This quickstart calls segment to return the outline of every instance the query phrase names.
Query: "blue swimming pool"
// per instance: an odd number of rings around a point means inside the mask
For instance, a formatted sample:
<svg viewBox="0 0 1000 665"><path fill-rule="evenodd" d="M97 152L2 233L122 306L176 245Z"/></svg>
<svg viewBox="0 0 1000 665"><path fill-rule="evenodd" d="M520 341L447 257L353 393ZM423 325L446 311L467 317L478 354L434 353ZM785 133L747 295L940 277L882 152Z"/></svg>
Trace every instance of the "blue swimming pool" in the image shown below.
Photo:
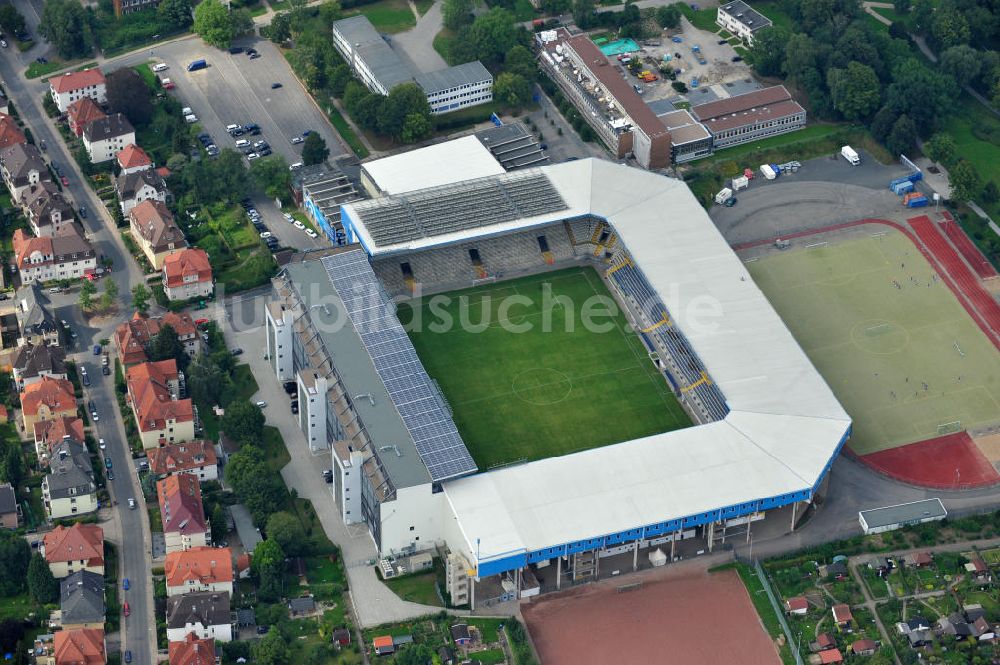
<svg viewBox="0 0 1000 665"><path fill-rule="evenodd" d="M607 43L607 44L600 46L600 50L607 56L616 56L620 54L637 52L641 49L638 44L631 38L626 38Z"/></svg>

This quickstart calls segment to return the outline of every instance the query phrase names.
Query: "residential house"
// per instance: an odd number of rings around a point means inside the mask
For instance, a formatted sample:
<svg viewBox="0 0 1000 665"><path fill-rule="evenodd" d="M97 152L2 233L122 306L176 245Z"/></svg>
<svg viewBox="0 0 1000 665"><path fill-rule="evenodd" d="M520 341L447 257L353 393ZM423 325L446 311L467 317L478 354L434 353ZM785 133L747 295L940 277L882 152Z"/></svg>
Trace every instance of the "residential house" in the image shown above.
<svg viewBox="0 0 1000 665"><path fill-rule="evenodd" d="M101 163L114 159L121 150L127 145L135 143L135 129L124 115L117 113L91 122L84 128L83 137L83 142L92 163Z"/></svg>
<svg viewBox="0 0 1000 665"><path fill-rule="evenodd" d="M62 629L67 630L86 628L103 628L106 610L105 603L105 582L104 577L86 570L81 570L70 575L60 581L60 613Z"/></svg>
<svg viewBox="0 0 1000 665"><path fill-rule="evenodd" d="M196 633L192 632L186 635L182 641L170 642L168 656L170 665L217 665L215 640L211 638L205 639L200 638Z"/></svg>
<svg viewBox="0 0 1000 665"><path fill-rule="evenodd" d="M22 284L60 279L78 279L94 271L97 266L96 252L89 241L77 234L76 230L71 226L64 229L57 235L49 237L30 237L21 228L15 231L13 237L13 248L17 267L20 272Z"/></svg>
<svg viewBox="0 0 1000 665"><path fill-rule="evenodd" d="M992 576L988 566L978 555L973 555L970 561L965 564L965 570L969 573L971 578L974 583L982 585L986 584L992 581Z"/></svg>
<svg viewBox="0 0 1000 665"><path fill-rule="evenodd" d="M167 634L169 642L183 642L192 631L200 639L212 639L222 642L228 642L233 639L230 606L230 597L229 593L201 592L193 592L187 594L168 597L166 617L167 621Z"/></svg>
<svg viewBox="0 0 1000 665"><path fill-rule="evenodd" d="M202 440L195 440L176 444L171 444L158 448L150 449L147 454L150 471L158 478L164 477L184 472L194 474L200 482L218 479L218 458L214 447L210 442Z"/></svg>
<svg viewBox="0 0 1000 665"><path fill-rule="evenodd" d="M204 511L200 487L196 477L190 474L179 474L157 481L157 491L160 509L160 513L167 553L186 550L197 547L206 547L208 543L209 526Z"/></svg>
<svg viewBox="0 0 1000 665"><path fill-rule="evenodd" d="M933 563L933 555L929 552L924 551L911 554L904 557L904 563L908 566L919 568L923 568L929 566Z"/></svg>
<svg viewBox="0 0 1000 665"><path fill-rule="evenodd" d="M35 423L46 420L51 420L63 417L74 417L77 413L77 404L73 385L67 380L47 377L43 377L38 381L27 386L20 394L20 400L25 432L34 432Z"/></svg>
<svg viewBox="0 0 1000 665"><path fill-rule="evenodd" d="M60 112L65 113L72 103L87 96L99 104L107 102L106 91L106 82L103 74L99 68L92 68L77 72L73 72L49 78L50 92L52 98Z"/></svg>
<svg viewBox="0 0 1000 665"><path fill-rule="evenodd" d="M200 349L199 337L196 325L188 314L168 312L161 317L148 317L137 312L128 322L119 325L115 330L114 339L119 361L126 367L138 363L147 362L145 347L154 336L158 334L162 326L168 325L173 328L188 355L194 357Z"/></svg>
<svg viewBox="0 0 1000 665"><path fill-rule="evenodd" d="M100 628L84 628L72 630L65 630L55 633L53 640L54 644L54 665L106 665L107 657L104 629Z"/></svg>
<svg viewBox="0 0 1000 665"><path fill-rule="evenodd" d="M452 638L457 645L461 646L471 644L474 640L468 625L463 623L459 623L451 626L450 631Z"/></svg>
<svg viewBox="0 0 1000 665"><path fill-rule="evenodd" d="M810 644L810 650L816 652L836 648L837 644L835 638L830 634L824 632L817 635L816 640Z"/></svg>
<svg viewBox="0 0 1000 665"><path fill-rule="evenodd" d="M42 481L42 495L47 516L52 520L72 517L96 511L98 507L97 490L93 469L89 454L84 444L67 438L53 447L49 465L49 472Z"/></svg>
<svg viewBox="0 0 1000 665"><path fill-rule="evenodd" d="M390 655L395 652L395 648L392 637L388 635L376 636L373 640L373 647L375 654L379 656Z"/></svg>
<svg viewBox="0 0 1000 665"><path fill-rule="evenodd" d="M0 150L0 173L15 203L19 203L23 192L29 187L47 181L51 182L51 175L45 162L37 148L31 144L14 144Z"/></svg>
<svg viewBox="0 0 1000 665"><path fill-rule="evenodd" d="M125 175L135 173L152 168L153 164L152 160L142 148L135 144L128 144L116 157L120 170L120 175Z"/></svg>
<svg viewBox="0 0 1000 665"><path fill-rule="evenodd" d="M251 571L251 555L245 552L236 557L235 566L237 573L237 577L240 579L246 579L250 577Z"/></svg>
<svg viewBox="0 0 1000 665"><path fill-rule="evenodd" d="M290 599L287 605L289 613L292 618L311 616L316 613L316 605L312 596L308 596Z"/></svg>
<svg viewBox="0 0 1000 665"><path fill-rule="evenodd" d="M54 318L46 307L49 303L48 297L42 291L39 285L35 283L19 288L15 295L15 313L19 330L18 345L28 344L41 345L59 345L59 329Z"/></svg>
<svg viewBox="0 0 1000 665"><path fill-rule="evenodd" d="M933 642L934 637L934 633L929 622L924 618L920 616L916 616L911 618L905 622L896 623L896 628L899 633L906 637L911 647L916 648L924 646Z"/></svg>
<svg viewBox="0 0 1000 665"><path fill-rule="evenodd" d="M13 529L17 529L19 525L19 510L14 489L10 483L0 484L0 528Z"/></svg>
<svg viewBox="0 0 1000 665"><path fill-rule="evenodd" d="M345 627L339 627L334 630L332 634L332 641L334 645L339 647L348 646L351 644L351 631Z"/></svg>
<svg viewBox="0 0 1000 665"><path fill-rule="evenodd" d="M16 119L5 113L0 113L0 150L16 144L25 144L27 140L25 135L20 128Z"/></svg>
<svg viewBox="0 0 1000 665"><path fill-rule="evenodd" d="M827 650L821 651L816 654L819 658L815 660L821 665L830 665L844 662L843 656L839 649L835 648ZM815 658L815 656L810 658L811 660Z"/></svg>
<svg viewBox="0 0 1000 665"><path fill-rule="evenodd" d="M167 554L164 566L168 596L180 595L194 591L224 592L232 594L233 590L234 573L232 553L229 548L195 547L191 549L171 552Z"/></svg>
<svg viewBox="0 0 1000 665"><path fill-rule="evenodd" d="M442 665L455 665L455 656L453 651L448 646L442 646L438 648L437 653L439 659Z"/></svg>
<svg viewBox="0 0 1000 665"><path fill-rule="evenodd" d="M85 128L93 121L105 118L106 114L91 97L82 97L68 106L67 113L67 121L70 129L74 135L78 138L82 136Z"/></svg>
<svg viewBox="0 0 1000 665"><path fill-rule="evenodd" d="M127 368L126 377L129 401L138 426L140 438L145 449L194 439L194 413L191 399L179 399L179 375L175 359L153 362L147 362Z"/></svg>
<svg viewBox="0 0 1000 665"><path fill-rule="evenodd" d="M800 596L796 597L790 598L785 601L785 609L787 613L795 615L805 615L808 610L808 602L805 597Z"/></svg>
<svg viewBox="0 0 1000 665"><path fill-rule="evenodd" d="M15 349L11 356L13 376L19 390L23 390L25 386L38 382L44 376L61 379L67 379L65 360L65 352L59 347L44 345L26 344Z"/></svg>
<svg viewBox="0 0 1000 665"><path fill-rule="evenodd" d="M176 224L172 215L161 201L148 200L137 204L128 214L130 225L130 233L155 270L160 270L167 255L185 249L188 245L183 233Z"/></svg>
<svg viewBox="0 0 1000 665"><path fill-rule="evenodd" d="M51 420L36 422L33 431L36 454L42 466L47 466L52 453L53 448L64 440L70 440L74 442L83 442L85 438L83 421L79 418L73 417L62 417Z"/></svg>
<svg viewBox="0 0 1000 665"><path fill-rule="evenodd" d="M876 641L869 639L856 640L850 645L850 652L857 656L873 656L878 649L878 644Z"/></svg>
<svg viewBox="0 0 1000 665"><path fill-rule="evenodd" d="M55 578L62 579L79 570L86 570L104 576L104 538L102 529L99 525L76 523L70 527L58 526L44 536L40 550Z"/></svg>
<svg viewBox="0 0 1000 665"><path fill-rule="evenodd" d="M68 229L73 229L78 235L83 233L74 223L74 212L72 206L55 184L47 181L28 186L21 194L20 205L24 214L27 218L32 231L37 237L50 237L61 233Z"/></svg>
<svg viewBox="0 0 1000 665"><path fill-rule="evenodd" d="M168 255L163 262L163 288L168 300L186 300L197 297L205 297L211 295L214 289L212 269L209 260L208 254L202 249L185 249L179 252Z"/></svg>
<svg viewBox="0 0 1000 665"><path fill-rule="evenodd" d="M893 568L893 561L885 556L877 556L868 561L868 567L876 573L879 577L883 577L889 574Z"/></svg>
<svg viewBox="0 0 1000 665"><path fill-rule="evenodd" d="M853 617L850 608L847 604L838 604L833 606L832 610L834 622L840 630L849 630L852 625Z"/></svg>
<svg viewBox="0 0 1000 665"><path fill-rule="evenodd" d="M966 619L970 622L974 622L978 619L987 615L981 604L967 604L962 606L962 611Z"/></svg>
<svg viewBox="0 0 1000 665"><path fill-rule="evenodd" d="M822 577L838 580L842 580L847 579L849 572L845 563L840 561L836 561L830 564L820 567L820 573Z"/></svg>
<svg viewBox="0 0 1000 665"><path fill-rule="evenodd" d="M150 200L164 203L168 200L169 191L164 180L155 169L146 168L120 174L115 180L115 190L119 201L119 205L124 215L128 215L131 210L144 201Z"/></svg>

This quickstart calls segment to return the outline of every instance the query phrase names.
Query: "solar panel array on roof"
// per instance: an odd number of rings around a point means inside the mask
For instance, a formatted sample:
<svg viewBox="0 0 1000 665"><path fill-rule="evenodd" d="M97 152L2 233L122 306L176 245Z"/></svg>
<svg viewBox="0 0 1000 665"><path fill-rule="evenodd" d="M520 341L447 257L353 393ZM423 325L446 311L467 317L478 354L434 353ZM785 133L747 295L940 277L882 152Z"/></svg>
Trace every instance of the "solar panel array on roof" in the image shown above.
<svg viewBox="0 0 1000 665"><path fill-rule="evenodd" d="M475 472L477 468L456 427L397 318L391 300L371 297L373 293L380 293L380 287L364 252L353 251L323 257L322 263L369 355L378 374L412 438L420 458L435 482Z"/></svg>
<svg viewBox="0 0 1000 665"><path fill-rule="evenodd" d="M487 178L387 197L356 205L354 209L375 243L379 245L388 245L516 220L566 209L566 203L545 175L536 171L525 171L504 176Z"/></svg>

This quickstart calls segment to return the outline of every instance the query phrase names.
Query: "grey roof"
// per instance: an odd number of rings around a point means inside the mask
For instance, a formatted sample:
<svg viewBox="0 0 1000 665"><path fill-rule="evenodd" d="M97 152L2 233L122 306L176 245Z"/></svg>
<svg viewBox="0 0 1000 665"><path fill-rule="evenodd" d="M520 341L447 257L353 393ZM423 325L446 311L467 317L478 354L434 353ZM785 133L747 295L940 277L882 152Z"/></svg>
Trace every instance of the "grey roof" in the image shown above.
<svg viewBox="0 0 1000 665"><path fill-rule="evenodd" d="M333 361L348 394L362 397L351 400L353 407L374 445L373 451L395 488L408 487L474 473L477 468L439 394L418 358L411 342L396 316L394 305L381 288L364 251L353 249L314 260L287 265L286 270L312 320L328 355ZM324 320L345 323L341 325L323 325ZM320 309L312 309L314 305L327 305Z"/></svg>
<svg viewBox="0 0 1000 665"><path fill-rule="evenodd" d="M298 613L307 612L311 612L315 610L315 602L313 597L299 597L290 599L288 603L288 607L290 611Z"/></svg>
<svg viewBox="0 0 1000 665"><path fill-rule="evenodd" d="M542 150L538 141L522 122L513 122L496 127L492 127L476 132L475 136L491 153L504 169L508 171L534 166L538 166L549 163L548 156Z"/></svg>
<svg viewBox="0 0 1000 665"><path fill-rule="evenodd" d="M0 151L0 161L16 186L26 185L28 176L32 171L39 172L41 180L51 180L51 176L39 151L34 145L25 143L12 145Z"/></svg>
<svg viewBox="0 0 1000 665"><path fill-rule="evenodd" d="M365 16L359 15L334 22L333 29L352 45L357 58L363 61L368 68L385 88L390 90L397 85L413 81L413 75L407 63L390 47ZM349 65L351 57L345 57Z"/></svg>
<svg viewBox="0 0 1000 665"><path fill-rule="evenodd" d="M772 26L771 20L759 13L742 0L734 0L721 6L721 9L748 27L752 32L762 28Z"/></svg>
<svg viewBox="0 0 1000 665"><path fill-rule="evenodd" d="M202 626L213 626L229 624L231 620L230 603L229 593L207 591L203 592L192 592L182 595L173 596L168 598L166 615L168 628L173 629L201 623Z"/></svg>
<svg viewBox="0 0 1000 665"><path fill-rule="evenodd" d="M255 625L256 621L254 608L241 608L236 610L236 621L238 625L244 625L246 626Z"/></svg>
<svg viewBox="0 0 1000 665"><path fill-rule="evenodd" d="M254 525L253 520L247 508L241 504L236 504L229 507L229 510L234 522L235 528L245 551L252 554L256 546L263 540L259 532Z"/></svg>
<svg viewBox="0 0 1000 665"><path fill-rule="evenodd" d="M134 128L125 116L119 112L90 122L85 128L83 134L84 138L91 143L97 141L105 140L135 132Z"/></svg>
<svg viewBox="0 0 1000 665"><path fill-rule="evenodd" d="M81 570L66 577L60 583L60 605L63 624L103 623L106 615L105 600L105 582L102 575L85 570Z"/></svg>
<svg viewBox="0 0 1000 665"><path fill-rule="evenodd" d="M0 515L4 515L16 512L17 506L16 497L12 485L9 483L0 484Z"/></svg>
<svg viewBox="0 0 1000 665"><path fill-rule="evenodd" d="M23 336L29 332L36 334L43 334L56 329L54 319L45 306L49 304L49 300L42 292L40 285L36 282L22 287L16 291L16 313L19 326Z"/></svg>
<svg viewBox="0 0 1000 665"><path fill-rule="evenodd" d="M389 245L502 223L539 215L553 213L568 208L564 200L545 174L536 170L525 170L405 193L353 204L353 211L359 217L376 245Z"/></svg>
<svg viewBox="0 0 1000 665"><path fill-rule="evenodd" d="M65 359L65 352L59 347L47 345L39 345L27 344L17 348L12 355L11 362L22 378L33 378L44 372L52 374L66 374Z"/></svg>
<svg viewBox="0 0 1000 665"><path fill-rule="evenodd" d="M165 192L167 188L165 181L154 169L146 169L139 171L125 174L118 177L115 182L115 186L116 192L121 199L132 199L140 188L147 184L152 187L159 193Z"/></svg>
<svg viewBox="0 0 1000 665"><path fill-rule="evenodd" d="M485 81L493 81L492 75L480 61L474 61L427 73L415 74L414 79L427 95L433 94L456 88L462 85L479 83Z"/></svg>
<svg viewBox="0 0 1000 665"><path fill-rule="evenodd" d="M917 522L925 520L942 519L948 515L939 497L914 502L862 511L860 513L869 529Z"/></svg>
<svg viewBox="0 0 1000 665"><path fill-rule="evenodd" d="M81 442L76 442L71 439L65 439L52 447L49 472L44 481L52 499L58 499L90 494L96 491L91 461L85 445Z"/></svg>

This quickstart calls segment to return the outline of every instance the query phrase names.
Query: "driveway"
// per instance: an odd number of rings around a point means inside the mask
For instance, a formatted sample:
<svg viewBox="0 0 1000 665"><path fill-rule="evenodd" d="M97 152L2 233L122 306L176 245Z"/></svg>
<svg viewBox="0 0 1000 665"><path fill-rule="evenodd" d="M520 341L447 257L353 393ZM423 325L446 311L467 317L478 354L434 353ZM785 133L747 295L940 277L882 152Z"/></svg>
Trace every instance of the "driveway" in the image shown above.
<svg viewBox="0 0 1000 665"><path fill-rule="evenodd" d="M442 9L442 1L438 1L419 19L415 27L405 32L391 36L391 43L394 49L403 52L419 72L426 73L439 70L448 67L447 63L433 47L433 39L443 28Z"/></svg>

